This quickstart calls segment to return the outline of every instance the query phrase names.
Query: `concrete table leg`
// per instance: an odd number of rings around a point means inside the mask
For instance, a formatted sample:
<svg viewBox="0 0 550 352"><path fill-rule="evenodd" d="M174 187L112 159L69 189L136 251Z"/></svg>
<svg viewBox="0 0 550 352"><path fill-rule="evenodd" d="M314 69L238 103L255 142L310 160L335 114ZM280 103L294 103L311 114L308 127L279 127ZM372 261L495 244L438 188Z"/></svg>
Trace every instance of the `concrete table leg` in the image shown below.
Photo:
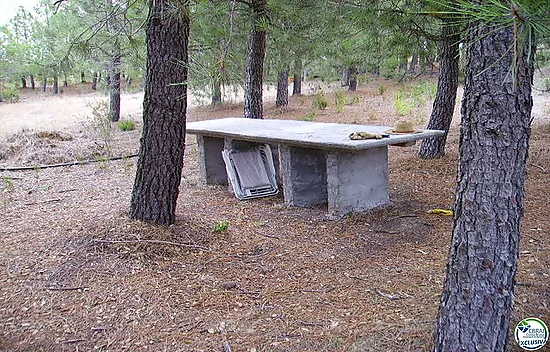
<svg viewBox="0 0 550 352"><path fill-rule="evenodd" d="M354 152L327 152L327 177L328 211L329 217L339 217L352 212L359 212L371 209L389 203L388 160L387 147L380 147Z"/></svg>
<svg viewBox="0 0 550 352"><path fill-rule="evenodd" d="M305 207L320 204L325 204L327 200L326 163L326 152L318 149L305 148L283 145L279 145L279 153L281 160L281 167L285 204L292 206Z"/></svg>
<svg viewBox="0 0 550 352"><path fill-rule="evenodd" d="M200 171L202 180L208 185L227 184L227 176L224 162L222 156L222 152L224 148L224 139L199 135L197 135Z"/></svg>

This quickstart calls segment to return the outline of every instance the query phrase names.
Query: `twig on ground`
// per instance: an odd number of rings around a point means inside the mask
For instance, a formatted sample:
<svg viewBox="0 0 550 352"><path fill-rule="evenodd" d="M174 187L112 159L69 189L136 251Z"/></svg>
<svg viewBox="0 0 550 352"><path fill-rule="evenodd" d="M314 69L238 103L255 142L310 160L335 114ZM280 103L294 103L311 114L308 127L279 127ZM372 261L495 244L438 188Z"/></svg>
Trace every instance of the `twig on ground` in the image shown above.
<svg viewBox="0 0 550 352"><path fill-rule="evenodd" d="M224 352L232 352L232 350L231 346L227 340L226 340L223 342Z"/></svg>
<svg viewBox="0 0 550 352"><path fill-rule="evenodd" d="M300 324L307 326L323 326L327 325L325 323L317 322L313 322L299 321Z"/></svg>
<svg viewBox="0 0 550 352"><path fill-rule="evenodd" d="M45 290L56 291L69 291L80 290L84 290L88 288L88 287L83 286L80 286L76 287L46 287Z"/></svg>
<svg viewBox="0 0 550 352"><path fill-rule="evenodd" d="M398 295L387 294L382 292L377 288L376 287L376 292L380 295L391 300L396 300L402 298Z"/></svg>
<svg viewBox="0 0 550 352"><path fill-rule="evenodd" d="M203 246L190 244L172 242L168 241L156 240L124 240L92 239L93 242L101 243L116 244L120 244L124 243L129 244L140 244L144 243L155 244L162 244L190 248L205 250L209 250L209 248Z"/></svg>
<svg viewBox="0 0 550 352"><path fill-rule="evenodd" d="M535 164L532 165L538 168L543 172L541 173L545 173L545 174L549 172L543 167L543 166Z"/></svg>
<svg viewBox="0 0 550 352"><path fill-rule="evenodd" d="M404 215L395 216L390 218L386 220L387 222L395 220L401 218L409 218L418 217L418 215L414 214L402 214Z"/></svg>
<svg viewBox="0 0 550 352"><path fill-rule="evenodd" d="M32 205L43 204L55 202L59 202L62 200L59 198L54 198L56 199L51 199L43 201L32 202L24 203L24 205L28 206Z"/></svg>
<svg viewBox="0 0 550 352"><path fill-rule="evenodd" d="M76 343L86 341L88 340L81 338L78 339L66 340L59 342L62 344L67 344Z"/></svg>

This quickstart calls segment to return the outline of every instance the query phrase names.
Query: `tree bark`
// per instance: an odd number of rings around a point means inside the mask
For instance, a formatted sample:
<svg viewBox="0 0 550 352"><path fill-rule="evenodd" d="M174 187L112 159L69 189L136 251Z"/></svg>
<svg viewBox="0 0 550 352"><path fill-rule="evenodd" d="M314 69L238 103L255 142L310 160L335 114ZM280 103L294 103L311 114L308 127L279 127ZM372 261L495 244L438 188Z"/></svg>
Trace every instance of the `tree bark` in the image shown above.
<svg viewBox="0 0 550 352"><path fill-rule="evenodd" d="M288 79L289 73L288 69L284 69L278 73L277 95L276 98L276 107L283 107L288 106L289 99L288 94Z"/></svg>
<svg viewBox="0 0 550 352"><path fill-rule="evenodd" d="M121 71L120 67L121 63L121 56L117 53L112 56L110 61L109 74L109 117L111 121L115 122L119 121L120 117L120 101Z"/></svg>
<svg viewBox="0 0 550 352"><path fill-rule="evenodd" d="M54 94L58 94L59 92L59 78L56 74L53 78L53 92Z"/></svg>
<svg viewBox="0 0 550 352"><path fill-rule="evenodd" d="M454 112L458 85L459 65L459 52L460 36L459 29L454 18L444 18L442 25L442 39L439 45L440 67L437 90L430 118L427 129L445 130L445 134L442 136L432 137L424 139L419 150L419 157L426 159L439 158L445 156L445 146L448 133L452 120Z"/></svg>
<svg viewBox="0 0 550 352"><path fill-rule="evenodd" d="M35 82L34 75L30 75L31 90L32 88L34 91L35 87Z"/></svg>
<svg viewBox="0 0 550 352"><path fill-rule="evenodd" d="M349 74L349 83L348 90L351 91L356 91L357 87L357 67L353 66L352 66L348 68Z"/></svg>
<svg viewBox="0 0 550 352"><path fill-rule="evenodd" d="M27 88L26 77L21 77L21 80L22 88L25 89Z"/></svg>
<svg viewBox="0 0 550 352"><path fill-rule="evenodd" d="M81 83L86 83L85 78L85 72L83 71L81 71Z"/></svg>
<svg viewBox="0 0 550 352"><path fill-rule="evenodd" d="M525 174L530 131L530 119L532 104L531 90L534 50L518 48L519 54L517 61L514 55L514 28L502 28L501 24L478 23L471 27L465 88L462 109L462 122L460 144L460 159L452 241L449 254L446 277L436 329L435 351L489 351L498 352L506 350L519 251L520 227L523 211ZM510 74L510 68L515 69L515 74Z"/></svg>
<svg viewBox="0 0 550 352"><path fill-rule="evenodd" d="M212 105L214 105L221 104L222 100L221 79L221 77L217 76L213 77L212 90L212 97L211 101Z"/></svg>
<svg viewBox="0 0 550 352"><path fill-rule="evenodd" d="M293 86L293 90L292 95L298 95L302 94L302 76L303 66L301 57L297 55L294 62Z"/></svg>
<svg viewBox="0 0 550 352"><path fill-rule="evenodd" d="M91 89L93 90L97 90L98 74L97 72L94 72L93 75Z"/></svg>
<svg viewBox="0 0 550 352"><path fill-rule="evenodd" d="M266 46L266 40L267 34L265 30L262 26L263 22L267 20L267 0L251 0L249 4L252 12L251 18L252 20L248 51L245 86L244 117L248 118L263 119L263 113L262 90L263 88L263 70Z"/></svg>
<svg viewBox="0 0 550 352"><path fill-rule="evenodd" d="M143 119L144 123L136 175L131 199L130 216L135 219L160 224L172 224L175 220L175 211L182 171L185 142L185 131L187 100L187 77L189 22L187 4L187 0L149 0L148 25L146 31L147 59ZM177 4L177 14L173 9Z"/></svg>
<svg viewBox="0 0 550 352"><path fill-rule="evenodd" d="M46 92L47 86L47 77L45 77L43 78L42 87L42 91L45 92Z"/></svg>

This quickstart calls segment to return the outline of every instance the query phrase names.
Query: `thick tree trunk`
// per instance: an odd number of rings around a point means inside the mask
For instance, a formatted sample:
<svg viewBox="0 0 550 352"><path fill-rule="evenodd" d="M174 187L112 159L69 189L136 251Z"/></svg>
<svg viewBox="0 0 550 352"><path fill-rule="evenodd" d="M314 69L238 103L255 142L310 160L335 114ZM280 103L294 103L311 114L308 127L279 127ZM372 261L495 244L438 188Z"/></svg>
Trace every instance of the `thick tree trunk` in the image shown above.
<svg viewBox="0 0 550 352"><path fill-rule="evenodd" d="M85 72L83 71L81 71L81 83L86 83L85 78Z"/></svg>
<svg viewBox="0 0 550 352"><path fill-rule="evenodd" d="M42 87L42 91L45 92L46 92L47 88L47 77L45 77L43 78Z"/></svg>
<svg viewBox="0 0 550 352"><path fill-rule="evenodd" d="M111 121L115 122L119 121L120 117L120 94L121 72L120 68L121 62L121 58L119 54L114 54L111 58L109 70L109 117Z"/></svg>
<svg viewBox="0 0 550 352"><path fill-rule="evenodd" d="M21 77L21 82L22 86L20 86L24 89L26 89L27 88L26 77Z"/></svg>
<svg viewBox="0 0 550 352"><path fill-rule="evenodd" d="M98 73L96 72L94 72L93 75L91 89L93 90L97 90L98 77Z"/></svg>
<svg viewBox="0 0 550 352"><path fill-rule="evenodd" d="M53 92L54 94L58 94L59 92L59 78L56 74L53 79Z"/></svg>
<svg viewBox="0 0 550 352"><path fill-rule="evenodd" d="M252 12L251 17L252 21L248 52L245 85L244 117L248 118L263 119L263 113L262 90L263 82L263 70L266 46L266 40L267 34L264 28L262 28L262 22L267 20L267 0L251 0L250 5Z"/></svg>
<svg viewBox="0 0 550 352"><path fill-rule="evenodd" d="M35 80L34 75L30 75L31 90L32 88L34 91L35 87Z"/></svg>
<svg viewBox="0 0 550 352"><path fill-rule="evenodd" d="M288 69L286 69L278 73L277 95L276 98L276 107L283 107L288 106L288 79L289 73Z"/></svg>
<svg viewBox="0 0 550 352"><path fill-rule="evenodd" d="M187 88L186 83L187 77L189 23L186 6L187 2L183 0L179 1L179 14L172 11L174 0L150 0L148 23L146 32L147 58L143 119L144 123L136 175L130 207L130 216L135 219L160 224L172 224L175 220L175 211L182 171L185 142L185 129L187 102Z"/></svg>
<svg viewBox="0 0 550 352"><path fill-rule="evenodd" d="M301 57L297 56L296 57L294 63L293 85L293 90L292 95L298 95L302 94L302 76L303 66Z"/></svg>
<svg viewBox="0 0 550 352"><path fill-rule="evenodd" d="M443 19L442 28L442 40L439 45L440 67L438 82L437 91L427 129L445 130L445 135L424 139L419 150L419 157L427 159L436 158L442 158L445 154L445 146L448 132L451 124L456 102L456 98L458 85L459 63L459 49L460 37L459 30L455 24L456 19L451 18Z"/></svg>
<svg viewBox="0 0 550 352"><path fill-rule="evenodd" d="M452 241L449 254L446 279L437 323L435 351L502 352L506 350L509 333L510 317L519 252L520 225L523 212L525 175L530 129L530 118L532 105L531 90L534 51L529 53L525 50L514 65L514 28L502 28L500 24L490 26L485 23L478 23L471 27L471 40L468 49L465 90L462 107L462 121L460 145L460 160ZM517 70L514 75L510 74L510 68Z"/></svg>
<svg viewBox="0 0 550 352"><path fill-rule="evenodd" d="M348 90L351 91L355 91L357 88L357 67L353 66L352 66L348 68L349 74L349 81Z"/></svg>

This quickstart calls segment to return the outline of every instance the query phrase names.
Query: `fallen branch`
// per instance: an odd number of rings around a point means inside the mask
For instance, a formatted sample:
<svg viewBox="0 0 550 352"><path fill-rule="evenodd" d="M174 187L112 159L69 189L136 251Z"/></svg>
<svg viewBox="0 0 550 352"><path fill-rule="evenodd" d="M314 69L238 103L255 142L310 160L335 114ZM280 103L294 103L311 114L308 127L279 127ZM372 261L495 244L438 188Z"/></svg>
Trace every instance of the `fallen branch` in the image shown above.
<svg viewBox="0 0 550 352"><path fill-rule="evenodd" d="M124 159L133 158L138 156L138 154L130 154L132 155L118 156L110 157L77 161L62 163L31 166L18 166L10 167L12 166L4 167L0 167L0 171L21 171L38 170L50 168L70 166L83 165L98 162L111 161Z"/></svg>
<svg viewBox="0 0 550 352"><path fill-rule="evenodd" d="M376 292L380 295L391 300L396 300L402 298L398 295L394 295L388 294L382 292L377 288L376 287Z"/></svg>
<svg viewBox="0 0 550 352"><path fill-rule="evenodd" d="M131 244L140 244L144 243L155 244L160 244L171 245L181 247L198 249L205 250L209 250L209 248L203 246L181 243L172 242L168 241L156 240L108 240L96 239L92 239L93 242L101 243L116 244L124 244L122 243Z"/></svg>

